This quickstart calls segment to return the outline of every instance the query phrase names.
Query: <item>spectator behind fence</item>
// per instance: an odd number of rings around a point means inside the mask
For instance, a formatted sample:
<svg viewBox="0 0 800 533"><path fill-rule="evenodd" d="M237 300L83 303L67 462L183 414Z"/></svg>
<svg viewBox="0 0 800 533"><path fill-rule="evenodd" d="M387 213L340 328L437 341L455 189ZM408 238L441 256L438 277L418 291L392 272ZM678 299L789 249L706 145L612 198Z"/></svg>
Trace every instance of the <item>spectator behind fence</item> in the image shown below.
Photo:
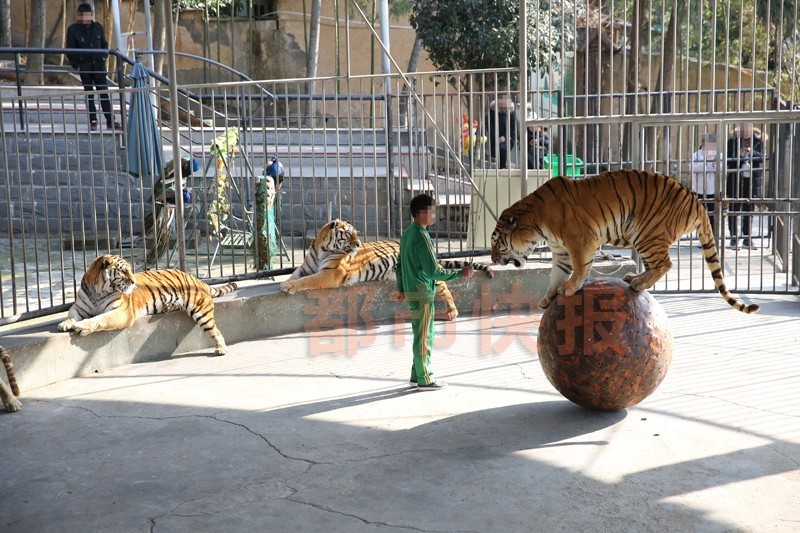
<svg viewBox="0 0 800 533"><path fill-rule="evenodd" d="M490 141L490 154L497 162L499 169L508 168L508 154L515 146L517 138L517 123L515 105L508 94L499 94L496 101L493 101L490 105L487 121Z"/></svg>
<svg viewBox="0 0 800 533"><path fill-rule="evenodd" d="M762 192L762 179L763 145L760 133L755 132L752 123L743 122L728 141L726 150L727 164L726 194L728 198L747 200L760 197ZM751 215L741 215L741 226L742 246L746 248L754 248L754 244L751 240ZM728 215L731 248L737 248L739 236L738 229L738 215ZM747 201L730 203L730 211L754 212L754 203Z"/></svg>
<svg viewBox="0 0 800 533"><path fill-rule="evenodd" d="M88 54L74 53L68 53L67 57L72 67L78 72L85 91L100 91L100 103L108 128L121 132L123 128L114 119L106 78L106 69L105 65L107 54L95 53ZM82 3L77 7L76 22L68 28L66 38L66 48L75 49L108 49L108 44L105 35L105 30L101 24L93 20L91 4ZM90 130L97 130L98 124L94 95L90 93L86 96L89 115Z"/></svg>
<svg viewBox="0 0 800 533"><path fill-rule="evenodd" d="M544 158L549 152L549 133L547 127L536 127L528 124L527 129L527 146L528 154L527 169L540 169L544 168ZM535 120L537 116L529 106L527 114L527 121Z"/></svg>
<svg viewBox="0 0 800 533"><path fill-rule="evenodd" d="M711 200L715 199L716 189L715 185L717 172L722 170L721 160L718 156L716 134L703 134L701 144L698 150L692 154L691 165L692 188L699 200L708 202L704 204L709 215L710 222L716 234L717 230L715 222L715 208Z"/></svg>

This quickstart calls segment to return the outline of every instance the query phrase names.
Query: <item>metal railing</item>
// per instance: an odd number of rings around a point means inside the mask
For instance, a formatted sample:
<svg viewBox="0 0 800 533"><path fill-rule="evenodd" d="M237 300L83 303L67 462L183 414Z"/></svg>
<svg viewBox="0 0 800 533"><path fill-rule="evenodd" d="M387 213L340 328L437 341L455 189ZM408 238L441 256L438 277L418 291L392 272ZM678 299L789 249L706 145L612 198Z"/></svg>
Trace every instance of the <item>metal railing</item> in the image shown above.
<svg viewBox="0 0 800 533"><path fill-rule="evenodd" d="M472 254L475 248L486 250L488 238L484 226L481 243L474 240L475 224L469 215L483 203L472 191L472 172L480 168L483 188L505 188L503 175L489 159L489 141L462 153L461 116L466 113L478 120L480 135L484 136L489 101L498 98L498 92L478 92L488 78L509 77L509 72L458 73L471 78L475 86L468 94L448 83L453 74L421 73L413 78L422 102L433 114L425 116L397 77L392 78L394 96L388 102L379 76L315 79L316 94L304 94L308 79L187 85L180 88L177 106L181 119L180 152L197 161L201 168L185 178L190 199L181 215L158 194L159 176L132 177L128 169L129 141L124 134L89 130L84 99L87 93L77 86L37 88L39 94L15 94L13 102L3 97L1 173L4 177L0 206L0 298L4 322L60 310L69 305L78 290L81 275L97 255L109 251L123 255L138 269L177 266L176 228L182 217L187 237L187 271L209 281L268 277L288 273L302 262L305 248L320 227L334 217L350 220L366 240L398 237L409 221L408 199L423 191L438 196L442 215L438 230L440 253L452 256ZM257 264L259 243L255 212L257 185L274 156L284 165L287 175L280 193L278 224L280 236L268 264ZM132 94L143 91L154 95L165 162L171 160L169 122L161 118L173 109L166 101L165 86L136 89L129 87L109 89L116 96L114 114L119 117ZM239 135L224 158L212 146L230 130ZM20 100L27 117L25 129L15 120ZM393 126L388 128L387 114L393 115ZM151 220L164 224L157 232Z"/></svg>
<svg viewBox="0 0 800 533"><path fill-rule="evenodd" d="M743 4L727 10L683 12L675 2L641 6L638 21L624 1L595 6L537 5L541 39L561 44L552 54L535 54L529 94L517 95L517 69L318 78L183 85L176 101L157 105L165 154L172 136L161 116L172 111L181 114L180 152L199 161L201 168L186 178L191 198L181 214L154 193L158 177L134 178L126 170L126 137L87 130L82 91L49 90L41 96L19 91L4 99L3 144L4 202L0 203L0 296L3 318L67 305L74 297L79 277L97 253L108 250L123 254L139 268L175 266L174 227L183 222L187 237L186 270L208 280L280 275L299 265L309 241L330 218L349 218L366 240L397 237L408 222L407 200L418 192L433 192L441 207L435 235L441 254L467 255L485 252L496 214L554 173L580 178L606 169L649 168L691 184L690 161L704 134L716 134L721 159L729 159L724 146L742 121L751 122L763 132L762 192L727 187L728 175L742 175L722 165L715 172L713 197L705 199L713 213L728 286L736 291L797 293L800 268L800 180L796 177L800 150L796 134L798 89L796 33L798 14L781 18L780 49L756 41L759 31L779 28ZM260 245L255 215L258 181L273 156L287 169L279 201L279 242L266 265L256 263ZM673 247L673 268L656 290L714 290L691 235ZM549 168L518 172L528 129L548 128L548 148L537 153L537 165ZM728 219L749 220L755 248L724 248L731 236ZM746 28L739 32L759 53L750 58L706 28ZM506 117L499 103L508 97L514 103L516 139L503 141L498 134ZM223 162L210 146L228 130L239 135ZM23 102L30 127L17 126L13 101ZM160 233L147 229L146 218L167 213ZM667 17L677 16L676 44L669 46ZM121 103L136 90L120 88ZM163 87L140 89L161 96ZM555 58L550 66L539 63L544 57ZM527 117L527 100L536 116Z"/></svg>

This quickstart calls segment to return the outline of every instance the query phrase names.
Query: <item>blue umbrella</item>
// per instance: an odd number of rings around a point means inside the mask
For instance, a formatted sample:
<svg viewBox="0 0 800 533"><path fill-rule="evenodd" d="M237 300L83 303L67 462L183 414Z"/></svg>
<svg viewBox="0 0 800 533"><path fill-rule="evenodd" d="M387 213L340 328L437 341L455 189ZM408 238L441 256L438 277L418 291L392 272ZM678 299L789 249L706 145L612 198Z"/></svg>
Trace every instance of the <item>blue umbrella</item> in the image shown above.
<svg viewBox="0 0 800 533"><path fill-rule="evenodd" d="M128 172L135 177L160 176L164 165L161 138L152 107L148 91L138 90L132 92L129 104L129 112L126 127L127 156ZM148 87L148 74L141 61L136 61L130 76L132 80L132 89L142 89Z"/></svg>

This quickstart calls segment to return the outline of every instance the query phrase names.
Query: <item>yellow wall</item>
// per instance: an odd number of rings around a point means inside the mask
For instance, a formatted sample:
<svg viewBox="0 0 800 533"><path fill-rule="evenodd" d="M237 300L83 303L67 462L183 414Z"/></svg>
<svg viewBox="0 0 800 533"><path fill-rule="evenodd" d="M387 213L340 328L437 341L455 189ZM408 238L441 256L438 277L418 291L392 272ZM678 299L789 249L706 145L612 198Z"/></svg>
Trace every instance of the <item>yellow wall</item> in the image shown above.
<svg viewBox="0 0 800 533"><path fill-rule="evenodd" d="M278 21L254 21L252 27L247 19L210 20L210 50L207 54L204 49L204 25L201 11L188 11L181 13L176 34L176 50L208 57L221 62L258 79L285 79L305 76L305 37L304 28L310 15L303 20L303 0L280 0ZM372 34L358 14L351 9L349 63L348 56L344 7L349 2L339 1L339 44L338 55L335 43L337 23L332 1L324 0L320 36L318 76L347 75L362 75L380 72L380 46L374 42L374 58ZM63 28L74 22L75 9L81 0L66 0L67 16L63 21L62 0L49 0L47 6L47 35L51 37L49 47L63 46L64 40ZM405 19L391 19L391 51L400 67L405 71L413 45L415 33ZM122 30L143 32L145 27L142 5L148 0L120 0ZM28 0L12 0L12 27L18 30L14 35L14 45L24 46L25 32L31 15ZM110 44L114 46L109 0L95 0L95 19L105 25ZM197 73L203 69L197 61L180 59L178 66L182 82L198 82ZM146 48L145 35L135 35L135 48ZM424 58L420 70L433 70L430 63ZM130 13L132 3L139 6L133 19ZM310 1L304 2L310 10Z"/></svg>

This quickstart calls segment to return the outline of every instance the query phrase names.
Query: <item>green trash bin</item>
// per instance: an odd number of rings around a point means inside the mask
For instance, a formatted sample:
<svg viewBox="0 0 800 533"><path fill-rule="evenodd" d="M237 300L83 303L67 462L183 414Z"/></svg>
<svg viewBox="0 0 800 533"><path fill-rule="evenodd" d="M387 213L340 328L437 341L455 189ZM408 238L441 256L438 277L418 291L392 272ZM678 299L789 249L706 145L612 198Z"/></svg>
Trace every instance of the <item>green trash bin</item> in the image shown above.
<svg viewBox="0 0 800 533"><path fill-rule="evenodd" d="M573 179L580 179L583 175L584 162L579 158L569 154L565 155L565 161L564 176L570 177ZM555 154L549 154L543 157L544 168L550 170L550 176L553 177L557 176L559 172L559 157Z"/></svg>

